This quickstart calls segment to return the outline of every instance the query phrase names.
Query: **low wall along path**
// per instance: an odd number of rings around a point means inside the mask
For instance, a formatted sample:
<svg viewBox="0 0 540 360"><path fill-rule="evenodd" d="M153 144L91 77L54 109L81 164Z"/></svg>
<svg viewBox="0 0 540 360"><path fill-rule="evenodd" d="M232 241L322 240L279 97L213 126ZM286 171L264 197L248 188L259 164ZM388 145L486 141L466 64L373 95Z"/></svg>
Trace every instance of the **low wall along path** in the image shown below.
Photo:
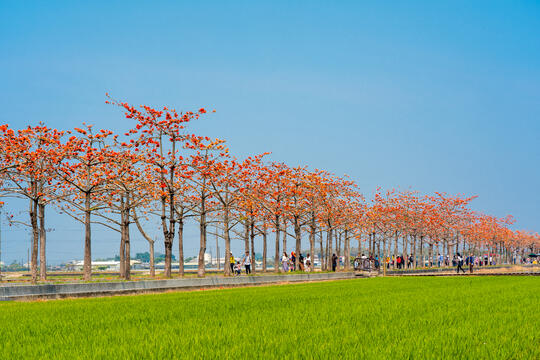
<svg viewBox="0 0 540 360"><path fill-rule="evenodd" d="M352 272L340 272L338 273L315 273L284 275L249 276L227 277L215 277L184 279L153 280L137 281L90 283L52 284L28 285L16 285L0 286L0 301L14 300L54 299L72 297L106 296L120 294L155 292L171 290L189 290L205 288L247 286L283 283L347 279L356 278L356 274Z"/></svg>

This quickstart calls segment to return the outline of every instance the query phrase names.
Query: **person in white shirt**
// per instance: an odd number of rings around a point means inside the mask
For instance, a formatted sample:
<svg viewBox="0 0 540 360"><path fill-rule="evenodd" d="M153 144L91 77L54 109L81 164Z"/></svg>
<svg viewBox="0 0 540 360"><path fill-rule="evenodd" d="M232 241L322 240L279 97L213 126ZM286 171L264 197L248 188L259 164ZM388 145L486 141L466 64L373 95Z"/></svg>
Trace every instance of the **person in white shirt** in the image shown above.
<svg viewBox="0 0 540 360"><path fill-rule="evenodd" d="M288 260L289 260L287 255L286 252L284 252L281 260L282 264L282 267L284 272L288 272L289 269L288 264Z"/></svg>
<svg viewBox="0 0 540 360"><path fill-rule="evenodd" d="M250 274L251 272L251 256L249 255L249 251L246 251L242 262L245 267L246 275Z"/></svg>
<svg viewBox="0 0 540 360"><path fill-rule="evenodd" d="M305 271L309 272L311 269L311 262L310 255L309 253L305 259L304 257L304 267Z"/></svg>
<svg viewBox="0 0 540 360"><path fill-rule="evenodd" d="M457 253L457 272L458 274L461 269L464 274L465 272L465 271L462 267L463 263L463 259L460 253Z"/></svg>

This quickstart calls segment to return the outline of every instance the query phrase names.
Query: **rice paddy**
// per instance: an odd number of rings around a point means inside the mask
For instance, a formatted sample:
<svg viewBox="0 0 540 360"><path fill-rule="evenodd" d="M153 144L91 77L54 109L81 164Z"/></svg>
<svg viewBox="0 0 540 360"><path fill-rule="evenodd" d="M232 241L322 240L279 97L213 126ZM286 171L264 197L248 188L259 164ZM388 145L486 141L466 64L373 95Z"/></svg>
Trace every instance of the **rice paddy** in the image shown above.
<svg viewBox="0 0 540 360"><path fill-rule="evenodd" d="M429 359L441 358L508 359L531 359L540 357L540 277L476 277L425 278L380 278L258 287L99 298L29 302L0 302L0 359L91 359L238 358L288 358L292 359L349 358L388 359L392 358Z"/></svg>

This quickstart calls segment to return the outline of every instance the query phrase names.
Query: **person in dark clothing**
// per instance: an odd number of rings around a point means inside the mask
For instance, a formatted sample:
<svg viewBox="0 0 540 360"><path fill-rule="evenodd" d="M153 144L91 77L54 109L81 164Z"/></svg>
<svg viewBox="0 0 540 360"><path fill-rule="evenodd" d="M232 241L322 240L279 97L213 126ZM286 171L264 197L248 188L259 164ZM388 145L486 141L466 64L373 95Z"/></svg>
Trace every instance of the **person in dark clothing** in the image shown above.
<svg viewBox="0 0 540 360"><path fill-rule="evenodd" d="M338 258L335 253L332 256L332 271L336 272L337 262Z"/></svg>
<svg viewBox="0 0 540 360"><path fill-rule="evenodd" d="M299 267L300 271L304 271L304 257L301 252L299 255Z"/></svg>
<svg viewBox="0 0 540 360"><path fill-rule="evenodd" d="M471 274L473 273L473 269L474 263L475 260L473 255L471 253L466 259L466 263L469 267L469 270Z"/></svg>
<svg viewBox="0 0 540 360"><path fill-rule="evenodd" d="M463 263L463 259L460 253L457 253L457 260L456 258L457 266L457 273L459 273L460 269L464 274L465 272L465 271L462 267Z"/></svg>

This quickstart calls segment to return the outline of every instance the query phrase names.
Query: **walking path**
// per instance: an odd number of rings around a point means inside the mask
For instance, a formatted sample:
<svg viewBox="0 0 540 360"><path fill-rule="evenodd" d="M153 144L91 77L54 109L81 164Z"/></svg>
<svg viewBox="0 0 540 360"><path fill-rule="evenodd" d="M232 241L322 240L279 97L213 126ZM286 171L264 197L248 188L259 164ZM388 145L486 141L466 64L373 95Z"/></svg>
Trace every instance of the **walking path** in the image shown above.
<svg viewBox="0 0 540 360"><path fill-rule="evenodd" d="M465 268L466 273L457 273L455 267L450 267L426 269L420 269L414 270L410 269L402 270L390 270L385 274L388 276L456 276L460 275L475 276L522 276L527 275L536 276L540 275L540 265L499 265L501 266L487 267L474 267L473 273L470 273L468 267Z"/></svg>

